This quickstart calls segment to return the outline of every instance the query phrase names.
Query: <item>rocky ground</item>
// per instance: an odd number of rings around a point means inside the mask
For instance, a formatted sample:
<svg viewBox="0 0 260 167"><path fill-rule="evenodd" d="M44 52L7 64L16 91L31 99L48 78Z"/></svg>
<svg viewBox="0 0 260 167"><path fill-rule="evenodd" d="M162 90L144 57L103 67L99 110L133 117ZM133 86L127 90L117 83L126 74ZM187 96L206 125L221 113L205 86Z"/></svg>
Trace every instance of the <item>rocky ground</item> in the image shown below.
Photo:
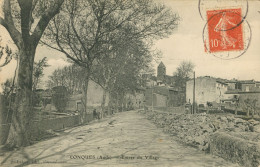
<svg viewBox="0 0 260 167"><path fill-rule="evenodd" d="M216 132L225 132L231 135L251 141L256 142L260 142L260 122L253 119L247 121L240 118L236 118L235 115L229 114L208 114L204 113L191 115L192 114L176 114L171 112L153 111L138 111L145 115L148 119L153 121L156 125L164 129L165 132L175 135L183 142L189 145L194 146L198 148L203 151L209 151L209 146L210 136Z"/></svg>

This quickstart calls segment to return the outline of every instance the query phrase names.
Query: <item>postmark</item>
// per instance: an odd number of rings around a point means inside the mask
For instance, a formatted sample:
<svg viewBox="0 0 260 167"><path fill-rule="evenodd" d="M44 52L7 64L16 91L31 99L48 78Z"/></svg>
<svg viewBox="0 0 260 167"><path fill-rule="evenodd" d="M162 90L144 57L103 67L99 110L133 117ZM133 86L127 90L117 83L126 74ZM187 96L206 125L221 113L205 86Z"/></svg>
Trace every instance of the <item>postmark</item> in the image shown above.
<svg viewBox="0 0 260 167"><path fill-rule="evenodd" d="M199 0L198 3L198 9L201 19L207 21L207 16L205 15L208 9L215 9L213 10L228 8L232 7L237 8L241 8L242 10L242 18L241 22L243 22L246 18L248 13L249 7L248 0L213 0Z"/></svg>
<svg viewBox="0 0 260 167"><path fill-rule="evenodd" d="M219 58L226 59L230 59L237 58L244 54L248 48L250 44L251 38L251 29L249 24L242 15L242 8L232 8L230 9L215 9L206 11L207 18L207 22L204 27L203 32L203 39L206 52L211 54Z"/></svg>

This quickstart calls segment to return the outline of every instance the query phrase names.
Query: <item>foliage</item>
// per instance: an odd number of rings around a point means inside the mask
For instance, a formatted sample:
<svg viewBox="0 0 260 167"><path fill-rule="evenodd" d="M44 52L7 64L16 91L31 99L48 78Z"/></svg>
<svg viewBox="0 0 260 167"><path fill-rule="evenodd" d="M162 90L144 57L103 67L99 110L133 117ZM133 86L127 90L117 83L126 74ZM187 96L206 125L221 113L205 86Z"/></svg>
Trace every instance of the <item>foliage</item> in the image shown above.
<svg viewBox="0 0 260 167"><path fill-rule="evenodd" d="M242 109L244 109L242 110L246 112L247 116L252 115L253 117L256 113L257 115L257 105L256 105L258 101L257 99L250 99L248 98L246 99L241 102L240 103Z"/></svg>
<svg viewBox="0 0 260 167"><path fill-rule="evenodd" d="M62 86L57 86L52 89L53 91L52 97L52 101L54 105L58 111L59 112L64 112L68 101L69 99L68 97L69 93L67 91L66 87Z"/></svg>
<svg viewBox="0 0 260 167"><path fill-rule="evenodd" d="M40 82L42 77L44 76L43 72L44 68L50 66L47 63L47 59L45 56L44 58L38 61L39 62L34 62L33 77L33 90L36 90L37 87Z"/></svg>
<svg viewBox="0 0 260 167"><path fill-rule="evenodd" d="M67 89L70 94L79 93L82 89L82 87L84 83L84 69L74 64L72 65L66 66L62 68L56 69L49 78L48 82L47 83L47 87L50 89L57 86L65 86Z"/></svg>
<svg viewBox="0 0 260 167"><path fill-rule="evenodd" d="M175 82L175 86L180 89L183 90L185 90L186 82L190 79L191 79L192 74L194 70L195 65L191 62L187 61L182 61L184 62L181 62L179 66L177 68L175 74L174 72Z"/></svg>
<svg viewBox="0 0 260 167"><path fill-rule="evenodd" d="M12 79L8 79L3 83L1 85L3 92L2 92L5 97L6 95L6 97L10 94L12 87L12 82L13 84Z"/></svg>
<svg viewBox="0 0 260 167"><path fill-rule="evenodd" d="M4 63L3 61L0 65L0 68L5 66L6 65L12 60L12 55L13 57L12 52L12 50L7 46L9 45L4 46L6 47L0 46L0 61L3 57L4 59ZM5 56L5 57L2 56L6 55ZM1 39L0 41L1 43Z"/></svg>

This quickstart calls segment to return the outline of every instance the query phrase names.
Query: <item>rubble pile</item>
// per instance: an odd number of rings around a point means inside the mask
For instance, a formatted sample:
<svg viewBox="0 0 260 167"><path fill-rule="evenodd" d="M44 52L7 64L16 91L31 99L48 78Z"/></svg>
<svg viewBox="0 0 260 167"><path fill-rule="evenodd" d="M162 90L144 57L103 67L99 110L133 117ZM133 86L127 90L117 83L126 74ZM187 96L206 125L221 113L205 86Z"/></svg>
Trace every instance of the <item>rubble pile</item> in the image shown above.
<svg viewBox="0 0 260 167"><path fill-rule="evenodd" d="M229 115L221 114L223 115L212 114L208 114L204 113L191 115L192 114L177 114L168 112L152 111L143 111L147 118L151 120L158 126L164 129L168 133L175 135L182 141L187 144L197 147L201 150L205 151L209 151L209 147L210 137L212 135L216 132L223 132L229 134L251 141L256 142L260 142L260 122L255 120L251 119L247 121L240 118L236 118L235 115Z"/></svg>

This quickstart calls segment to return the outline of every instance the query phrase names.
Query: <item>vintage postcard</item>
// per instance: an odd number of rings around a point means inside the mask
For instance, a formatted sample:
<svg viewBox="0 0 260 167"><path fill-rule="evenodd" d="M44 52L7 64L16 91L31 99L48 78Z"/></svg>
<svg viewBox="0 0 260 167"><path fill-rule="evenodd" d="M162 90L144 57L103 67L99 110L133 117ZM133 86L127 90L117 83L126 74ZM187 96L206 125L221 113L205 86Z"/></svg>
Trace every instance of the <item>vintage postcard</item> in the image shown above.
<svg viewBox="0 0 260 167"><path fill-rule="evenodd" d="M255 0L0 0L0 167L42 167L47 166L72 167L76 166L141 167L260 167L260 0Z"/></svg>

